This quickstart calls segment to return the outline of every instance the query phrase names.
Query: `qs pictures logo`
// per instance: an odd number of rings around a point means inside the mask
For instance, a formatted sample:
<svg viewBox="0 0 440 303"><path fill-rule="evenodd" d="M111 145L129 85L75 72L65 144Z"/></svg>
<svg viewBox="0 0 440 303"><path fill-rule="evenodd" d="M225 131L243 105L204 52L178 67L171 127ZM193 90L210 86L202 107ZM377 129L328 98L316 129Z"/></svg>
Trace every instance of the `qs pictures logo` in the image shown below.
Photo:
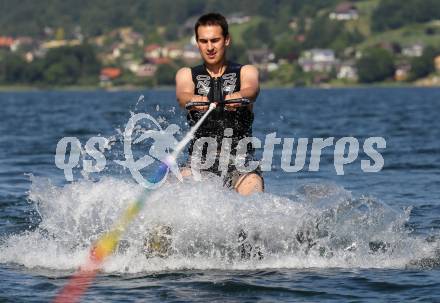
<svg viewBox="0 0 440 303"><path fill-rule="evenodd" d="M381 137L368 137L362 142L353 137L344 137L337 139L333 137L325 138L278 138L274 132L266 135L264 142L256 137L245 137L238 141L235 147L235 153L231 155L232 147L233 129L226 128L220 143L217 137L201 137L194 141L194 148L203 152L192 154L190 158L190 167L194 178L200 181L200 171L207 171L217 163L222 175L228 172L230 162L240 172L244 173L254 170L258 167L263 171L270 171L273 167L275 145L282 147L281 158L277 161L284 172L296 172L307 169L306 163L308 159L308 171L315 172L320 169L321 156L324 149L332 149L334 169L337 175L344 175L345 166L354 164L360 158L360 167L365 173L380 172L384 165L384 159L378 149L386 149L386 140ZM177 124L171 124L164 129L152 116L146 113L137 113L130 118L123 134L123 145L124 159L112 161L129 170L134 179L145 188L155 188L163 184L170 170L179 180L183 180L175 158L172 154L176 150L179 143L175 136L181 130ZM83 148L78 138L74 137L65 137L58 142L56 150L55 163L57 167L64 170L64 175L68 181L73 181L73 169L78 166L82 158L82 173L85 174L102 171L106 167L107 161L104 155L104 151L110 149L109 139L102 137L93 137L89 139ZM149 181L141 172L156 161L161 162L164 173L155 178L154 182ZM147 153L137 158L133 152L133 146L142 142L151 140L153 142ZM255 150L262 149L262 158L258 161L248 155L249 145ZM142 130L141 124L148 121L153 123L155 129Z"/></svg>

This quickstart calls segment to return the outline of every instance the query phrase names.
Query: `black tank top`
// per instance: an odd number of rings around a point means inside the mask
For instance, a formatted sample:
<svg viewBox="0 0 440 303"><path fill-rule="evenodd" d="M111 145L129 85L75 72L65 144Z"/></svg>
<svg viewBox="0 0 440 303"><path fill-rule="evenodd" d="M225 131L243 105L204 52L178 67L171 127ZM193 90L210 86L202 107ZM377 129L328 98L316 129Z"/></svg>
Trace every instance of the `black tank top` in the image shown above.
<svg viewBox="0 0 440 303"><path fill-rule="evenodd" d="M215 137L218 143L219 148L224 135L224 131L227 127L233 129L232 144L232 154L235 154L235 148L240 139L252 136L252 125L254 117L253 112L246 107L240 107L235 111L226 110L221 107L217 107L207 118L196 133L194 139L190 142L189 149L189 154L192 155L193 146L194 142L201 137ZM240 75L242 65L237 63L227 62L227 66L221 78L222 89L225 96L241 90ZM194 94L208 96L212 79L204 65L200 65L195 67L191 68L192 75L192 79L195 85ZM204 111L192 110L188 112L187 118L190 126L194 125L204 113ZM248 154L253 153L253 149L249 147Z"/></svg>

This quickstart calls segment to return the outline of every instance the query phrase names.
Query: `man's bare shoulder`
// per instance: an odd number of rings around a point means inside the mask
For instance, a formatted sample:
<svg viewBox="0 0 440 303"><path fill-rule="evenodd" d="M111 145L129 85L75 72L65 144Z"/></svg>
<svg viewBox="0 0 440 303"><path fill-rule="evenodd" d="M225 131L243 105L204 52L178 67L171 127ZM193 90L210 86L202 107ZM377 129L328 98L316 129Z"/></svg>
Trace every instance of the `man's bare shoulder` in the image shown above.
<svg viewBox="0 0 440 303"><path fill-rule="evenodd" d="M181 106L184 107L187 102L193 98L194 88L194 84L192 80L192 76L191 69L187 67L182 67L184 68L181 68L177 71L175 80L176 82L176 96Z"/></svg>
<svg viewBox="0 0 440 303"><path fill-rule="evenodd" d="M250 64L247 64L242 66L241 71L242 73L254 75L258 75L258 70L255 66Z"/></svg>
<svg viewBox="0 0 440 303"><path fill-rule="evenodd" d="M192 78L191 68L187 67L183 67L179 69L176 74L176 80L180 80L184 81L187 80L191 80Z"/></svg>

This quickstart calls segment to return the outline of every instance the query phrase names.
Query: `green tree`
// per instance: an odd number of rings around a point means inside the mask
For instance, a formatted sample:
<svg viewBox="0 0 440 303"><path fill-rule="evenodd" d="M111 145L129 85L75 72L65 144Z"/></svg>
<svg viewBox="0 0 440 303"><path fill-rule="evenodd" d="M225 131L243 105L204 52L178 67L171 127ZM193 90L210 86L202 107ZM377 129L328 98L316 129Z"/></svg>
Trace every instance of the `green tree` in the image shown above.
<svg viewBox="0 0 440 303"><path fill-rule="evenodd" d="M280 85L293 84L293 76L294 70L293 65L289 64L281 64L277 70L273 71L269 74L269 79Z"/></svg>
<svg viewBox="0 0 440 303"><path fill-rule="evenodd" d="M241 44L233 43L232 41L232 43L228 49L227 56L228 54L228 59L235 62L240 62L238 63L244 64L248 63L248 58L246 48Z"/></svg>
<svg viewBox="0 0 440 303"><path fill-rule="evenodd" d="M81 44L83 45L76 46L72 48L72 54L78 59L81 69L80 76L83 77L98 76L101 68L101 64L97 57L96 51L92 45L88 44Z"/></svg>
<svg viewBox="0 0 440 303"><path fill-rule="evenodd" d="M276 58L281 59L285 59L292 60L298 57L301 51L301 47L299 43L291 36L287 35L288 36L284 36L277 40L275 44L274 51Z"/></svg>
<svg viewBox="0 0 440 303"><path fill-rule="evenodd" d="M419 22L426 22L431 20L440 19L440 1L436 0L425 0L421 1L417 0L406 0L404 5L402 5L402 1L396 0L382 0L373 12L371 26L374 31L378 32L390 29L394 29L409 24Z"/></svg>
<svg viewBox="0 0 440 303"><path fill-rule="evenodd" d="M246 29L242 34L242 38L248 48L260 48L265 45L268 46L272 45L273 41L273 35L271 31L269 22L265 21L262 21L257 24Z"/></svg>
<svg viewBox="0 0 440 303"><path fill-rule="evenodd" d="M94 84L98 81L98 77L101 65L96 56L95 49L91 46L86 44L71 47L69 46L62 47L49 50L46 56L43 60L44 69L43 78L46 83L53 85L71 85L80 83L83 84ZM87 78L87 82L83 80Z"/></svg>
<svg viewBox="0 0 440 303"><path fill-rule="evenodd" d="M437 52L435 48L431 47L426 47L423 52L422 56L411 59L411 65L410 80L413 80L424 77L435 71L434 60L435 56L439 54L440 52Z"/></svg>
<svg viewBox="0 0 440 303"><path fill-rule="evenodd" d="M15 55L8 55L3 58L0 62L0 78L1 82L8 83L8 84L21 83L25 82L25 71L27 67L27 63L20 56L13 54Z"/></svg>
<svg viewBox="0 0 440 303"><path fill-rule="evenodd" d="M165 30L164 37L166 41L174 41L178 39L179 37L179 29L178 25L174 23L169 23L171 24L167 25Z"/></svg>
<svg viewBox="0 0 440 303"><path fill-rule="evenodd" d="M80 73L80 69L79 62L77 58L73 56L67 56L63 58L58 62L52 64L45 70L44 75L45 82L52 85L72 85L77 83L79 78Z"/></svg>
<svg viewBox="0 0 440 303"><path fill-rule="evenodd" d="M157 84L160 85L174 85L175 81L175 75L177 71L175 67L173 65L167 64L162 64L161 66L160 64L156 72L156 76Z"/></svg>
<svg viewBox="0 0 440 303"><path fill-rule="evenodd" d="M93 84L97 83L100 69L100 64L96 57L94 49L88 45L79 45L81 46L55 48L48 51L45 57L41 59L37 59L30 63L26 62L21 56L13 54L5 56L2 60L0 71L0 81L9 84L26 83L37 84L44 83L52 85L70 85L77 84L83 79L88 79L81 82L84 84Z"/></svg>
<svg viewBox="0 0 440 303"><path fill-rule="evenodd" d="M366 83L370 83L382 81L394 75L395 69L393 59L393 55L388 51L384 49L378 48L369 48L364 51L362 56L357 62L357 66L358 74L360 82Z"/></svg>
<svg viewBox="0 0 440 303"><path fill-rule="evenodd" d="M311 48L315 47L322 48L329 47L334 40L339 35L343 32L343 23L331 20L325 15L315 19L310 29L306 35L305 48Z"/></svg>
<svg viewBox="0 0 440 303"><path fill-rule="evenodd" d="M24 78L26 83L35 84L39 84L43 82L44 82L44 72L45 68L43 59L36 59L31 63L27 65L27 67L25 71Z"/></svg>
<svg viewBox="0 0 440 303"><path fill-rule="evenodd" d="M315 19L309 31L306 35L305 48L331 48L339 52L351 45L357 43L361 42L364 38L361 33L357 30L349 31L344 27L344 23L337 21L329 19L327 15L324 15Z"/></svg>

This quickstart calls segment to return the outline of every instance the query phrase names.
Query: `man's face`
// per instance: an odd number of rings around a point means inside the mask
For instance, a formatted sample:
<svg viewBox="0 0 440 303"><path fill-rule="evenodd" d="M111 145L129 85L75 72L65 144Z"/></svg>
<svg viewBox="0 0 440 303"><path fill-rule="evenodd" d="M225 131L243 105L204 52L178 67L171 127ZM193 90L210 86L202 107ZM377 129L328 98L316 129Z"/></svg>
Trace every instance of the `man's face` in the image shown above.
<svg viewBox="0 0 440 303"><path fill-rule="evenodd" d="M230 37L228 36L225 38L222 33L222 28L218 25L209 25L207 26L199 26L197 30L198 36L197 44L202 57L206 64L214 65L219 63L224 59L226 47L230 45Z"/></svg>

